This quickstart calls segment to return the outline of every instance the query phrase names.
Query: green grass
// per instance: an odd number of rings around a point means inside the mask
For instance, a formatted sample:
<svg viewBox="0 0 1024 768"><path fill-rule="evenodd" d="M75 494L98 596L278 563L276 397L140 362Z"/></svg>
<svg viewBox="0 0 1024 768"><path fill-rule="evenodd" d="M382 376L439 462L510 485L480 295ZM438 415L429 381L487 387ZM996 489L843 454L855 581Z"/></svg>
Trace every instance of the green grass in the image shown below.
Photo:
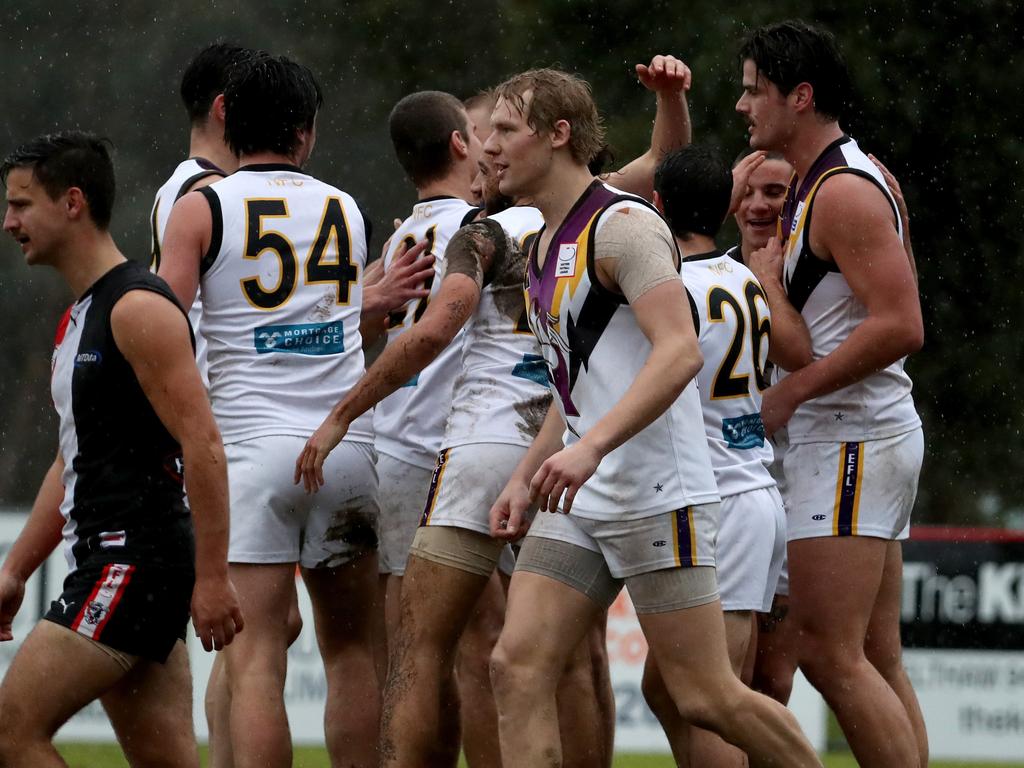
<svg viewBox="0 0 1024 768"><path fill-rule="evenodd" d="M59 744L59 751L72 768L129 768L118 745L106 744L69 744ZM673 768L673 762L670 757L662 755L624 755L615 757L614 768ZM296 747L294 758L294 768L330 768L325 749L315 747ZM931 768L1024 768L1024 763L1001 763L947 762L931 761ZM826 768L857 768L857 764L849 754L834 753L826 756L824 761ZM201 749L202 765L206 766L206 751Z"/></svg>

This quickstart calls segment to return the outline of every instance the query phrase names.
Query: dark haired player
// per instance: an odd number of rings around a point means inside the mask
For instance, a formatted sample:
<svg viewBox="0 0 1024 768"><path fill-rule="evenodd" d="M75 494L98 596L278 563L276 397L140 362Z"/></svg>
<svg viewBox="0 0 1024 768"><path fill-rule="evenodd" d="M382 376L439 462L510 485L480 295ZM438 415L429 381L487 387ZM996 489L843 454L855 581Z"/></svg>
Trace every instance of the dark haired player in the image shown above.
<svg viewBox="0 0 1024 768"><path fill-rule="evenodd" d="M900 539L906 536L923 453L923 438L903 360L923 344L923 328L916 284L903 244L899 211L881 173L839 125L849 101L850 83L845 63L832 34L797 20L753 30L741 49L743 94L735 107L748 123L751 148L780 151L795 169L782 212L783 280L790 302L800 312L810 332L814 362L785 376L764 394L763 415L767 432L786 424L790 446L784 456L791 611L799 636L799 665L835 713L859 762L882 767L927 765L927 741L919 706L898 654L890 661L893 671L883 676L866 657L864 646L869 625L898 635L898 611L902 564Z"/></svg>
<svg viewBox="0 0 1024 768"><path fill-rule="evenodd" d="M239 158L240 168L228 178L186 195L177 203L168 226L160 272L182 299L191 301L201 281L203 301L203 330L209 345L210 398L226 444L233 525L229 554L230 568L253 628L249 641L226 654L231 700L231 739L235 765L290 766L291 745L283 699L288 633L286 618L297 562L312 600L316 630L327 681L326 735L331 758L358 766L374 766L379 706L371 639L371 609L376 578L377 475L373 465L372 428L367 419L357 425L325 471L340 479L327 493L311 498L294 487L287 467L320 420L324 402L359 379L364 365L359 327L369 227L352 197L301 172L315 141L315 119L323 97L310 70L287 59L258 52L234 69L224 93L226 139Z"/></svg>
<svg viewBox="0 0 1024 768"><path fill-rule="evenodd" d="M20 244L28 264L54 266L78 298L58 326L51 387L60 422L58 455L42 483L28 521L0 570L0 640L12 640L11 624L23 598L25 582L63 538L70 569L63 592L17 653L0 688L0 765L33 767L65 765L50 741L57 729L88 703L99 698L132 765L164 765L172 755L176 765L199 767L191 716L191 685L184 636L190 608L197 633L206 649L225 647L242 628L242 618L227 570L228 514L224 451L195 363L186 314L163 281L121 255L108 230L115 194L114 171L104 142L89 134L71 132L40 137L12 152L0 166L9 201L3 227ZM181 463L189 477L192 517L183 502Z"/></svg>
<svg viewBox="0 0 1024 768"><path fill-rule="evenodd" d="M773 456L771 444L766 440L760 416L761 392L768 386L766 371L772 335L772 319L765 293L751 271L718 249L714 240L729 209L734 180L729 168L711 148L692 145L666 157L655 173L655 204L666 217L681 255L683 277L704 362L697 380L711 460L722 501L716 549L716 565L730 661L735 675L740 676L753 633L752 614L770 609L785 551L785 519L781 498L768 468ZM744 754L710 732L690 727L680 716L660 678L654 658L649 657L644 678L644 694L665 729L678 763L686 765L744 765Z"/></svg>
<svg viewBox="0 0 1024 768"><path fill-rule="evenodd" d="M188 192L212 183L237 169L238 158L224 140L224 106L223 91L232 67L250 53L247 49L224 43L216 43L205 48L192 59L182 76L180 96L188 114L190 125L188 158L180 163L156 193L150 217L152 250L151 269L155 272L159 270L164 233L174 203ZM206 343L199 331L201 315L201 301L197 295L188 315L196 336L196 357L200 372L206 383Z"/></svg>

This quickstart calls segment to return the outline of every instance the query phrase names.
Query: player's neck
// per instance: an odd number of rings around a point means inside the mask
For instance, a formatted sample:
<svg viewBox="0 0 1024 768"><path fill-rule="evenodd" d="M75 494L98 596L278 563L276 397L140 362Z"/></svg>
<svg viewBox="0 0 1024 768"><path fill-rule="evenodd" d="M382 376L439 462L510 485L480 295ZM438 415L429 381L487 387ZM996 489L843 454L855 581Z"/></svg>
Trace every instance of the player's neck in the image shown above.
<svg viewBox="0 0 1024 768"><path fill-rule="evenodd" d="M441 178L417 187L417 200L439 197L453 197L469 202L472 198L471 186L473 180L459 168L457 172L452 172Z"/></svg>
<svg viewBox="0 0 1024 768"><path fill-rule="evenodd" d="M585 165L580 165L570 161L559 164L557 155L546 178L542 182L540 187L533 195L533 205L541 211L547 228L551 232L560 225L578 200L595 179Z"/></svg>
<svg viewBox="0 0 1024 768"><path fill-rule="evenodd" d="M197 127L193 127L190 135L189 154L190 158L202 158L212 163L218 168L228 174L232 173L237 169L239 162L237 157L225 144L223 140L211 135L207 129Z"/></svg>
<svg viewBox="0 0 1024 768"><path fill-rule="evenodd" d="M92 229L86 232L76 233L71 246L63 253L59 263L54 265L68 284L77 299L81 297L96 281L111 269L124 262L125 258L112 239L110 233Z"/></svg>
<svg viewBox="0 0 1024 768"><path fill-rule="evenodd" d="M238 162L239 168L252 165L287 165L302 168L296 157L274 152L257 152L250 154L244 154L239 157Z"/></svg>
<svg viewBox="0 0 1024 768"><path fill-rule="evenodd" d="M803 180L813 164L827 147L832 143L843 136L843 132L837 121L821 122L812 116L800 131L795 132L787 146L783 148L783 153L788 161L793 165L798 179Z"/></svg>
<svg viewBox="0 0 1024 768"><path fill-rule="evenodd" d="M674 238L683 258L694 255L708 253L718 249L713 238L702 235L691 233L686 240L678 235Z"/></svg>

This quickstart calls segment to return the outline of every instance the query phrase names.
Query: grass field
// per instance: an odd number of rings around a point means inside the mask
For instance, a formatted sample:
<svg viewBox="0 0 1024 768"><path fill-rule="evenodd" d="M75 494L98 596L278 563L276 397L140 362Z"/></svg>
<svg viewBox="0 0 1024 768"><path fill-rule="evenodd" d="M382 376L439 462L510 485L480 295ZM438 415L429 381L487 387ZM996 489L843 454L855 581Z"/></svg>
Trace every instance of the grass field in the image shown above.
<svg viewBox="0 0 1024 768"><path fill-rule="evenodd" d="M61 744L58 749L72 768L129 768L118 746L105 744ZM670 757L663 755L620 755L615 758L614 768L673 768L673 762ZM295 749L294 768L330 768L324 748L301 747ZM1024 768L1024 763L984 763L931 761L930 768ZM849 754L829 754L824 759L826 768L856 768L857 764ZM206 767L206 757L204 749L201 756Z"/></svg>

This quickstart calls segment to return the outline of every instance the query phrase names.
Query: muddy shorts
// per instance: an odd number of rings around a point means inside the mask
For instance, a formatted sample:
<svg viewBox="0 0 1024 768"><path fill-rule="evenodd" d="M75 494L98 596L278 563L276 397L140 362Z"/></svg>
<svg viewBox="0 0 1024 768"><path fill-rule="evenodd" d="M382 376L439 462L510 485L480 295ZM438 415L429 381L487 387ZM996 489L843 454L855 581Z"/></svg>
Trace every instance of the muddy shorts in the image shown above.
<svg viewBox="0 0 1024 768"><path fill-rule="evenodd" d="M297 563L306 568L338 567L376 549L379 513L378 482L373 444L342 441L328 457L323 467L324 485L317 493L307 494L302 485L293 483L295 462L306 442L305 438L293 436L266 436L226 445L231 511L229 561L236 563Z"/></svg>

